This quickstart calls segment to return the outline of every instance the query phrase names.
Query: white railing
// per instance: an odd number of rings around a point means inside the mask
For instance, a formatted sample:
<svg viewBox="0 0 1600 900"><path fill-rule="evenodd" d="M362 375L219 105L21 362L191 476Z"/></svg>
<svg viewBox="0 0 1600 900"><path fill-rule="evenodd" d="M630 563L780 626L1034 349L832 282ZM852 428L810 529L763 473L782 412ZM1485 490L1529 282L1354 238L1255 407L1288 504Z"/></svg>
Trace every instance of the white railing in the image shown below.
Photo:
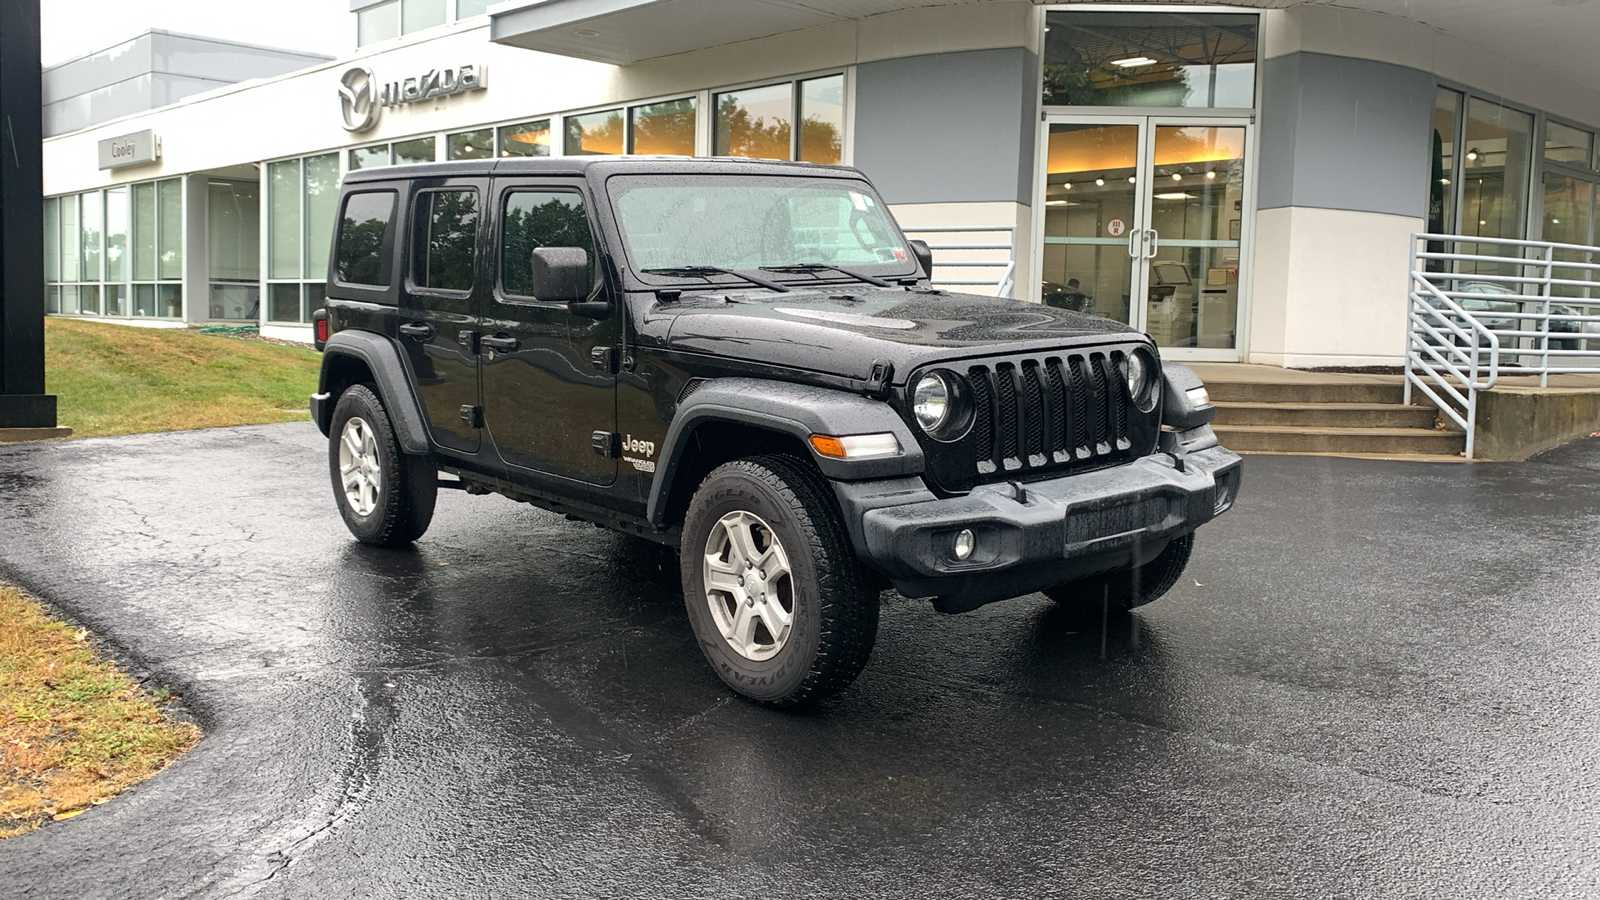
<svg viewBox="0 0 1600 900"><path fill-rule="evenodd" d="M903 231L914 238L925 240L934 254L935 273L940 269L987 270L987 277L946 277L936 274L932 280L933 286L959 288L992 287L999 298L1013 296L1016 265L1015 226L928 226L902 227ZM972 238L971 235L1003 235L1004 242ZM968 255L950 258L949 251L980 255ZM929 240L921 235L944 236L944 240Z"/></svg>
<svg viewBox="0 0 1600 900"><path fill-rule="evenodd" d="M1549 375L1576 373L1600 374L1600 247L1455 235L1415 234L1413 240L1404 401L1409 404L1414 387L1466 432L1466 457L1473 458L1478 393L1493 388L1503 375L1538 375L1540 387L1548 386Z"/></svg>

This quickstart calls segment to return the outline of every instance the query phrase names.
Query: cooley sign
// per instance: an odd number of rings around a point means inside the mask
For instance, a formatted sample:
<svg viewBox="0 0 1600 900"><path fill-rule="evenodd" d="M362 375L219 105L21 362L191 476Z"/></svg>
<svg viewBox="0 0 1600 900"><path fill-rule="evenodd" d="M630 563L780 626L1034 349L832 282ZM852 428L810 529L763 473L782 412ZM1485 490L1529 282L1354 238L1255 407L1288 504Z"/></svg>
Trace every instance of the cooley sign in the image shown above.
<svg viewBox="0 0 1600 900"><path fill-rule="evenodd" d="M161 154L161 141L150 129L98 141L99 169L103 170L157 161Z"/></svg>
<svg viewBox="0 0 1600 900"><path fill-rule="evenodd" d="M353 132L363 132L377 126L382 108L425 101L434 98L486 88L486 68L481 65L464 65L457 67L431 69L419 76L380 84L371 69L361 66L350 68L342 75L338 89L345 130Z"/></svg>

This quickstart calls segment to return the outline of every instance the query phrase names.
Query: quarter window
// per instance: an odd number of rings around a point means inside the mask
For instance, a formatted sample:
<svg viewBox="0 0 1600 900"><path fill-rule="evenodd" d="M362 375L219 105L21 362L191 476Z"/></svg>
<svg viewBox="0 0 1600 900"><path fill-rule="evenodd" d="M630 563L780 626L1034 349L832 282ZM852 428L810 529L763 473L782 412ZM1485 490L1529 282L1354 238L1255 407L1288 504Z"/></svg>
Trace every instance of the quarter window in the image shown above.
<svg viewBox="0 0 1600 900"><path fill-rule="evenodd" d="M338 280L353 285L388 286L390 278L384 252L386 236L395 206L395 193L391 191L353 193L347 198L341 219L336 261Z"/></svg>
<svg viewBox="0 0 1600 900"><path fill-rule="evenodd" d="M470 190L444 190L420 193L414 220L417 269L412 280L418 288L453 291L471 291L474 282L473 271L477 233L477 193Z"/></svg>

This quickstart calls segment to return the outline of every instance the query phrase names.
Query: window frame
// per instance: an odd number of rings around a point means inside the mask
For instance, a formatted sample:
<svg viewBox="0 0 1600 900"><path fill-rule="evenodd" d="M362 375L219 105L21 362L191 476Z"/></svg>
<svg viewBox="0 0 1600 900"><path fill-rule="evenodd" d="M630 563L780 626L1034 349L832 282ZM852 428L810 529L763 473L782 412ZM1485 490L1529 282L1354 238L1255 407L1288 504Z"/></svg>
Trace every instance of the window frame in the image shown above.
<svg viewBox="0 0 1600 900"><path fill-rule="evenodd" d="M471 298L481 280L481 254L485 221L482 202L483 192L479 184L471 181L448 181L416 188L412 193L407 220L406 262L404 284L408 294L458 299ZM472 255L472 284L465 289L442 288L419 284L416 279L418 264L427 257L426 242L421 239L425 233L418 230L423 196L441 193L469 193L473 195L475 220L473 228Z"/></svg>
<svg viewBox="0 0 1600 900"><path fill-rule="evenodd" d="M592 198L582 183L571 181L551 181L540 184L531 184L525 181L507 179L496 183L494 191L497 226L492 234L494 275L492 293L495 301L504 305L544 309L567 309L568 302L545 300L509 292L504 283L505 259L505 213L511 197L518 193L574 194L579 197L590 232L589 261L592 272L590 299L604 291L605 275L597 257L599 226L594 214Z"/></svg>

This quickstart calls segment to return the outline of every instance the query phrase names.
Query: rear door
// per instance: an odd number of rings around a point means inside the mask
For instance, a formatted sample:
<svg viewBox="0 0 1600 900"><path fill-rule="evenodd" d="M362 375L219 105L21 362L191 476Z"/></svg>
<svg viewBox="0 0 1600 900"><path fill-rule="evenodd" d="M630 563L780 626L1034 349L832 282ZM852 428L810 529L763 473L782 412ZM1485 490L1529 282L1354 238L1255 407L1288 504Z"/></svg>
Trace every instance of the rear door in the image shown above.
<svg viewBox="0 0 1600 900"><path fill-rule="evenodd" d="M475 344L477 295L487 293L487 286L481 283L479 262L487 243L481 212L488 186L487 179L430 179L421 183L413 195L407 222L406 275L403 285L398 336L406 351L433 440L441 447L472 454L480 448L482 423L478 376L478 350Z"/></svg>
<svg viewBox="0 0 1600 900"><path fill-rule="evenodd" d="M615 482L618 462L612 449L616 438L615 364L621 332L621 315L613 300L612 316L600 321L571 314L565 301L545 300L533 295L531 252L540 247L579 247L589 254L591 299L609 298L608 288L600 274L585 186L581 179L519 180L496 180L495 284L480 321L484 418L495 448L508 468L562 477L601 487Z"/></svg>

